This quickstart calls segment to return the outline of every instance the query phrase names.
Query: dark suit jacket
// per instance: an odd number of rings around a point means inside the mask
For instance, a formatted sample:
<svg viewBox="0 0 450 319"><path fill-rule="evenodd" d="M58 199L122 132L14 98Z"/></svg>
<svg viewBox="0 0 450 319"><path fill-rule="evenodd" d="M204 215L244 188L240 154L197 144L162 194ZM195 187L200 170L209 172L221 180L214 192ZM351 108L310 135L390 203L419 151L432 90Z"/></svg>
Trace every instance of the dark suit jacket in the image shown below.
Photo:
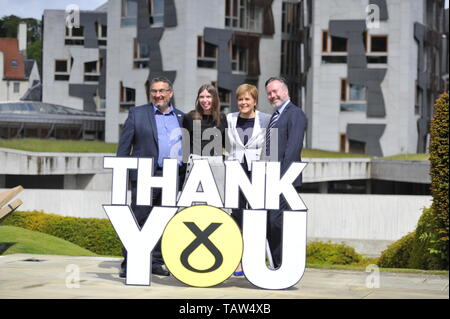
<svg viewBox="0 0 450 319"><path fill-rule="evenodd" d="M278 160L281 164L281 177L287 170L292 162L301 162L301 153L303 145L304 135L307 125L307 120L304 112L297 106L290 102L285 108L273 127L278 129ZM293 187L299 187L302 182L302 176L300 175L293 183Z"/></svg>
<svg viewBox="0 0 450 319"><path fill-rule="evenodd" d="M158 141L158 135L154 112L152 104L141 105L143 106L131 107L129 110L128 117L124 125L121 137L120 138L117 152L117 156L122 157L152 157L154 160L154 172L156 172L158 158L159 154ZM174 108L174 110L181 128L183 119L184 113ZM137 180L137 170L130 170L130 180L133 182Z"/></svg>

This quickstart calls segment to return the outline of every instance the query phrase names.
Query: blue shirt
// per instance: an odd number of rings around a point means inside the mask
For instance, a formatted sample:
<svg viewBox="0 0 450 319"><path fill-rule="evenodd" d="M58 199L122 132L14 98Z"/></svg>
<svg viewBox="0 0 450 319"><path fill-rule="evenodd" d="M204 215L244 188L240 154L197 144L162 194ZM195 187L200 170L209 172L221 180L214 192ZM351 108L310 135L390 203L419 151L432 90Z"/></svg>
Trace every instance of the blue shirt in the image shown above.
<svg viewBox="0 0 450 319"><path fill-rule="evenodd" d="M290 100L287 100L286 102L281 105L278 109L278 112L280 116L286 107L290 102Z"/></svg>
<svg viewBox="0 0 450 319"><path fill-rule="evenodd" d="M175 113L172 104L168 111L162 114L157 107L153 105L154 114L157 127L158 137L159 156L158 157L158 167L163 167L163 158L177 158L180 166L182 162L182 132L180 128L179 122L177 118L177 114Z"/></svg>

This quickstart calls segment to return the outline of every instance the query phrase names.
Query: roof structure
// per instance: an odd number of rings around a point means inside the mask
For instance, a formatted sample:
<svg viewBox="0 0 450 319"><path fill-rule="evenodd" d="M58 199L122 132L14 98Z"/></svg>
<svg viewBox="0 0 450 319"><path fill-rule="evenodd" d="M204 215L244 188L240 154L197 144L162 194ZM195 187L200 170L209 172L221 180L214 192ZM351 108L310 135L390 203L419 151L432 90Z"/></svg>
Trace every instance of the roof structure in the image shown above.
<svg viewBox="0 0 450 319"><path fill-rule="evenodd" d="M0 38L0 49L4 54L4 78L7 79L26 80L25 69L25 64L23 55L19 53L18 40L14 38Z"/></svg>
<svg viewBox="0 0 450 319"><path fill-rule="evenodd" d="M78 138L89 139L102 139L104 132L104 124L105 120L104 113L83 111L59 105L52 104L34 101L24 101L20 102L0 102L0 137L6 138L19 137L37 137L46 138L50 137L78 139Z"/></svg>

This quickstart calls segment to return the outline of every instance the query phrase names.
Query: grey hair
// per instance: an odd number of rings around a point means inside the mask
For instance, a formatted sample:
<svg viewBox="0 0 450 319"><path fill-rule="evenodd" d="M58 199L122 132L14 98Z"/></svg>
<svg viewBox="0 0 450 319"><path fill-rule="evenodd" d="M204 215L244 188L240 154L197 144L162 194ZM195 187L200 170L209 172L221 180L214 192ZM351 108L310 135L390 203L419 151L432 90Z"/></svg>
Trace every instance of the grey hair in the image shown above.
<svg viewBox="0 0 450 319"><path fill-rule="evenodd" d="M269 83L274 82L272 81L277 81L281 82L288 90L288 84L285 78L281 77L270 77L265 83L265 87L267 87Z"/></svg>
<svg viewBox="0 0 450 319"><path fill-rule="evenodd" d="M173 90L173 86L171 81L165 77L161 76L162 77L157 77L153 78L150 84L150 88L154 83L159 82L163 82L168 84L170 90Z"/></svg>

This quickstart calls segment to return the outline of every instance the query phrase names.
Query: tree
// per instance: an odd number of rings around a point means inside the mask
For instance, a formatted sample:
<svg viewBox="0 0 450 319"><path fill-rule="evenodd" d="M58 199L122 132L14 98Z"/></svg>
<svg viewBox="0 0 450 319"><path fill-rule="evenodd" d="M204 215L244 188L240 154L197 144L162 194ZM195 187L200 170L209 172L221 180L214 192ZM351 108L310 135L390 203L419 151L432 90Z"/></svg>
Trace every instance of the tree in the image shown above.
<svg viewBox="0 0 450 319"><path fill-rule="evenodd" d="M41 24L40 20L37 20L33 18L21 18L15 15L3 16L0 20L0 37L17 38L18 26L21 22L25 22L27 25L27 42L32 43L36 41L41 39Z"/></svg>

